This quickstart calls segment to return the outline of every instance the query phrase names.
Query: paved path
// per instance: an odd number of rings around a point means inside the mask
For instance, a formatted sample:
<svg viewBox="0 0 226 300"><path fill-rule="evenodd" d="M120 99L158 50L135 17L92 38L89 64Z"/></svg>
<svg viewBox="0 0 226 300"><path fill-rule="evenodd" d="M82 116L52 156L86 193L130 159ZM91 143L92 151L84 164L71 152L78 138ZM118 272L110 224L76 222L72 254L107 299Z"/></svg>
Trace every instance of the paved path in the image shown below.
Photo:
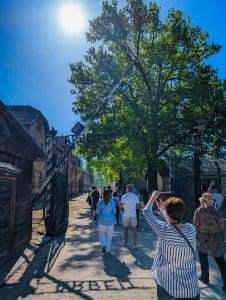
<svg viewBox="0 0 226 300"><path fill-rule="evenodd" d="M70 224L65 236L60 237L47 243L32 255L28 256L23 254L24 264L9 276L7 281L3 288L0 289L0 300L29 299L36 300L40 299L57 300L79 299L96 300L115 299L119 300L136 299L156 299L156 288L154 280L152 279L149 271L153 260L156 241L156 237L146 222L142 218L139 233L139 250L135 251L130 245L124 248L122 237L122 225L115 227L112 254L104 257L101 256L98 238L97 224L91 220L89 208L85 201L85 196L77 198L70 203ZM201 299L226 299L220 291L221 281L216 271L214 271L215 263L211 272L211 279L212 285L206 286L201 284Z"/></svg>

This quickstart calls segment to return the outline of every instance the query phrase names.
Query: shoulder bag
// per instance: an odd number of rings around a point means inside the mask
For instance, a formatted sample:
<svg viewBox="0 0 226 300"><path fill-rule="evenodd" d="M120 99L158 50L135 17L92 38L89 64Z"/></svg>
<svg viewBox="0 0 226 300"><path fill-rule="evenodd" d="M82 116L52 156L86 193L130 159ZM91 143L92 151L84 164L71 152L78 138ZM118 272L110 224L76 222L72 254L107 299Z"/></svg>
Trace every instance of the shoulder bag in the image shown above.
<svg viewBox="0 0 226 300"><path fill-rule="evenodd" d="M174 228L178 231L185 240L190 248L194 256L194 258L196 258L195 251L191 244L187 238L175 224L173 224Z"/></svg>

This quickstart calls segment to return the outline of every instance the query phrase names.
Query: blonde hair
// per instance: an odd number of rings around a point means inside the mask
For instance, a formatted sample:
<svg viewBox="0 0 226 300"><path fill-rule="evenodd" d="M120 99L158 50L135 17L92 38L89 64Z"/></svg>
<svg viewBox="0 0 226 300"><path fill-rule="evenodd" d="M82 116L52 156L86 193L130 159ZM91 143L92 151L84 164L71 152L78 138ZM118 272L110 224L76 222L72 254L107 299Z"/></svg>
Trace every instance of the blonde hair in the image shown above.
<svg viewBox="0 0 226 300"><path fill-rule="evenodd" d="M201 197L199 199L200 203L202 207L206 208L213 205L213 199L211 194L209 193L203 193Z"/></svg>

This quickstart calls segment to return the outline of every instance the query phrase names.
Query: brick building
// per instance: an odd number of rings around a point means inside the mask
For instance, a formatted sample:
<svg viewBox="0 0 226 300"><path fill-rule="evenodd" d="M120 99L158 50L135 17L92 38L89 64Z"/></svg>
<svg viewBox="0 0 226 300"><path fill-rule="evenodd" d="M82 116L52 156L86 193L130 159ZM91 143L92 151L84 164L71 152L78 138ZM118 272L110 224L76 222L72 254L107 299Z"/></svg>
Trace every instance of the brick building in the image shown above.
<svg viewBox="0 0 226 300"><path fill-rule="evenodd" d="M80 162L79 158L73 154L71 152L68 158L68 191L69 197L70 197L79 193L79 178L81 173L81 169Z"/></svg>
<svg viewBox="0 0 226 300"><path fill-rule="evenodd" d="M19 106L13 105L12 106L8 106L8 108L11 112L23 126L36 142L45 153L46 149L46 138L49 131L49 125L47 120L40 111L35 108L31 106L23 105ZM46 160L38 160L34 162L33 169L32 184L33 188L33 192L37 192L38 189L46 178Z"/></svg>
<svg viewBox="0 0 226 300"><path fill-rule="evenodd" d="M81 164L79 158L73 154L73 150L71 150L68 155L66 161L67 161L68 173L68 196L70 197L79 193L79 181L81 173ZM56 159L56 161L59 161L67 150L71 147L71 145L66 136L50 136L47 141L47 145L49 156L54 155ZM47 169L48 171L48 167L47 165Z"/></svg>
<svg viewBox="0 0 226 300"><path fill-rule="evenodd" d="M79 181L80 185L79 183L79 192L86 192L90 190L93 184L93 180L92 176L87 173L88 172L82 171Z"/></svg>

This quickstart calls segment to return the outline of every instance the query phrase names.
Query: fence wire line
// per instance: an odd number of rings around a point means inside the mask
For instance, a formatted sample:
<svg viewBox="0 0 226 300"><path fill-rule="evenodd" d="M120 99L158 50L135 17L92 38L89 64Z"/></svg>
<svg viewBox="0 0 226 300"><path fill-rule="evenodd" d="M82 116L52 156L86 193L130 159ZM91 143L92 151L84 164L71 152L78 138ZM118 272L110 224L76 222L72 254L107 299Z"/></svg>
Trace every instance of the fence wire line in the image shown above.
<svg viewBox="0 0 226 300"><path fill-rule="evenodd" d="M74 145L80 138L84 136L87 128L89 124L91 124L95 119L101 110L106 106L108 102L115 92L119 87L125 78L130 72L134 66L135 62L133 61L131 65L129 66L125 72L123 72L121 77L117 84L113 87L111 91L107 96L102 99L102 103L97 110L90 120L87 121L84 128L80 133L75 139L73 142L73 144L69 147L60 160L57 166L52 170L43 183L36 194L32 196L32 197L31 201L34 202L38 200L38 199L42 194L45 190L47 186L50 182L52 178L57 172L62 163L64 162L70 152L70 151L74 149Z"/></svg>

